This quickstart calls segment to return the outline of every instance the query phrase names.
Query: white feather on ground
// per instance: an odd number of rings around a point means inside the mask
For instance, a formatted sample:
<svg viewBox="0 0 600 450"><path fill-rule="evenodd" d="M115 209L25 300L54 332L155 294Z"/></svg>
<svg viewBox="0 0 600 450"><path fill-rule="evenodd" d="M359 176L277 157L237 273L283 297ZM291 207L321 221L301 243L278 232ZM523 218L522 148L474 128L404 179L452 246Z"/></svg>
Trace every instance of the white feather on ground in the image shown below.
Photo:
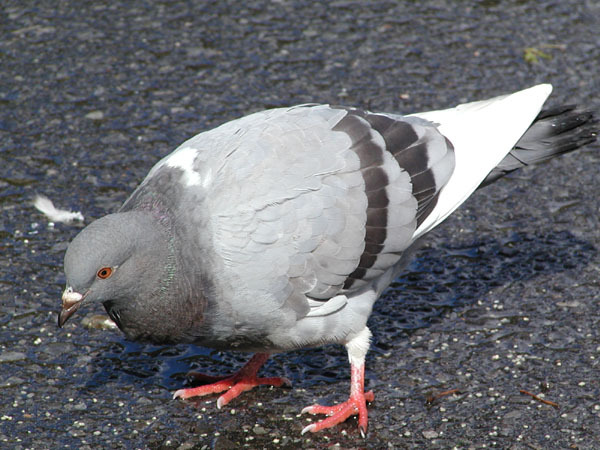
<svg viewBox="0 0 600 450"><path fill-rule="evenodd" d="M84 216L79 212L74 212L66 210L57 209L48 197L37 194L33 203L34 207L48 217L51 222L60 222L69 223L76 220L80 221L84 221Z"/></svg>

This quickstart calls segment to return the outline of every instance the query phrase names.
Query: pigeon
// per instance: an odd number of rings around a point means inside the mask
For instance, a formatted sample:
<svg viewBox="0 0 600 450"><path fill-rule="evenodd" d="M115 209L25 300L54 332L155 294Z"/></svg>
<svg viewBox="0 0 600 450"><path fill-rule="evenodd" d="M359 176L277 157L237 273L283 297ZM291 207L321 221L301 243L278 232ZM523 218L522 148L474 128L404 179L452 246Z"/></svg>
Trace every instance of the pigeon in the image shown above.
<svg viewBox="0 0 600 450"><path fill-rule="evenodd" d="M66 283L57 325L61 327L84 304L99 302L128 339L165 344L190 343L220 350L255 353L248 362L234 375L219 377L196 376L209 384L177 390L173 395L181 399L221 392L216 405L221 408L245 391L260 385L282 386L291 384L285 377L258 377L258 370L273 353L340 343L347 348L351 375L349 400L333 406L311 405L301 412L328 416L303 428L302 434L329 428L357 415L359 432L365 437L368 421L367 402L373 402L374 393L364 389L365 358L372 335L366 323L379 296L404 268L421 239L463 203L476 190L517 169L576 149L597 139L597 121L592 113L569 105L541 110L553 87L545 83L514 93L445 110L405 115L372 112L350 107L308 104L256 112L194 136L157 163L118 211L90 223L69 243L64 260Z"/></svg>

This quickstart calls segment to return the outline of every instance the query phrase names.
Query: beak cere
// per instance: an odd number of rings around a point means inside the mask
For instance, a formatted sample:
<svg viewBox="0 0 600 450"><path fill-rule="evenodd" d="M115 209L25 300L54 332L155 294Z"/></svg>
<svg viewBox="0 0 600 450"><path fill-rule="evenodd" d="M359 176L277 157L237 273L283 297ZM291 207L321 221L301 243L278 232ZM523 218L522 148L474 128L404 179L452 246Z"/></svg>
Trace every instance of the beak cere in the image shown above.
<svg viewBox="0 0 600 450"><path fill-rule="evenodd" d="M59 314L58 321L58 326L62 327L67 320L78 310L85 296L77 292L74 292L70 286L64 290L62 297L62 309Z"/></svg>

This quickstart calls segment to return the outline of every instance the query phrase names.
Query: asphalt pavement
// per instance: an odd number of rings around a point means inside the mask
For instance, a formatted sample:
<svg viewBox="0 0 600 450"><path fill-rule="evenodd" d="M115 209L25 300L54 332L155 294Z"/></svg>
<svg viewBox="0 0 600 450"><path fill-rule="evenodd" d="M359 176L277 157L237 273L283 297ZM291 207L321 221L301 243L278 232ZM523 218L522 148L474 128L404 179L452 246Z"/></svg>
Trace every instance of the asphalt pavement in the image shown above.
<svg viewBox="0 0 600 450"><path fill-rule="evenodd" d="M375 337L367 362L367 388L375 390L367 439L359 437L355 420L317 434L299 435L311 417L298 415L305 405L345 400L350 384L345 349L335 346L276 355L262 373L287 376L294 383L291 389L254 389L218 411L214 397L192 402L171 399L172 392L185 384L188 369L221 375L239 367L248 356L186 346L162 347L129 343L119 332L103 327L100 309L75 316L63 330L55 325L65 280L61 264L65 248L83 224L52 224L31 205L36 193L47 195L58 207L82 212L87 223L117 209L158 159L195 134L258 109L321 101L399 113L440 109L550 81L555 89L549 104L575 103L600 112L600 4L596 1L336 1L330 2L290 1L37 1L3 0L0 13L0 448L77 448L226 449L243 448L600 448L600 344L599 271L600 145L596 143L577 152L513 174L477 193L434 233L406 271L377 304L369 323Z"/></svg>

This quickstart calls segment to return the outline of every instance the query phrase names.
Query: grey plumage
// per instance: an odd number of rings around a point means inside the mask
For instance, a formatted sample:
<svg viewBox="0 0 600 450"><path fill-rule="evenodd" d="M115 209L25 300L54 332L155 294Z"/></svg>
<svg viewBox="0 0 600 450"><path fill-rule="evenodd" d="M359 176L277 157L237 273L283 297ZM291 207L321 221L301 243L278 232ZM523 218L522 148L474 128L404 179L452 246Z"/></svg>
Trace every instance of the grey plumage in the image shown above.
<svg viewBox="0 0 600 450"><path fill-rule="evenodd" d="M423 235L442 221L476 189L519 167L572 150L595 139L596 123L590 113L579 113L568 107L537 114L551 89L547 84L510 95L447 110L403 116L321 105L304 105L258 112L197 135L159 162L117 213L101 218L84 229L69 246L64 260L67 283L58 324L62 326L83 302L100 302L129 338L165 342L187 342L216 348L270 353L330 343L346 344L352 368L352 399L365 404L361 383L370 332L365 326L376 298L398 274ZM361 429L366 427L366 406L361 414ZM261 355L252 366L255 372L265 359ZM305 431L316 431L318 427L308 426Z"/></svg>

